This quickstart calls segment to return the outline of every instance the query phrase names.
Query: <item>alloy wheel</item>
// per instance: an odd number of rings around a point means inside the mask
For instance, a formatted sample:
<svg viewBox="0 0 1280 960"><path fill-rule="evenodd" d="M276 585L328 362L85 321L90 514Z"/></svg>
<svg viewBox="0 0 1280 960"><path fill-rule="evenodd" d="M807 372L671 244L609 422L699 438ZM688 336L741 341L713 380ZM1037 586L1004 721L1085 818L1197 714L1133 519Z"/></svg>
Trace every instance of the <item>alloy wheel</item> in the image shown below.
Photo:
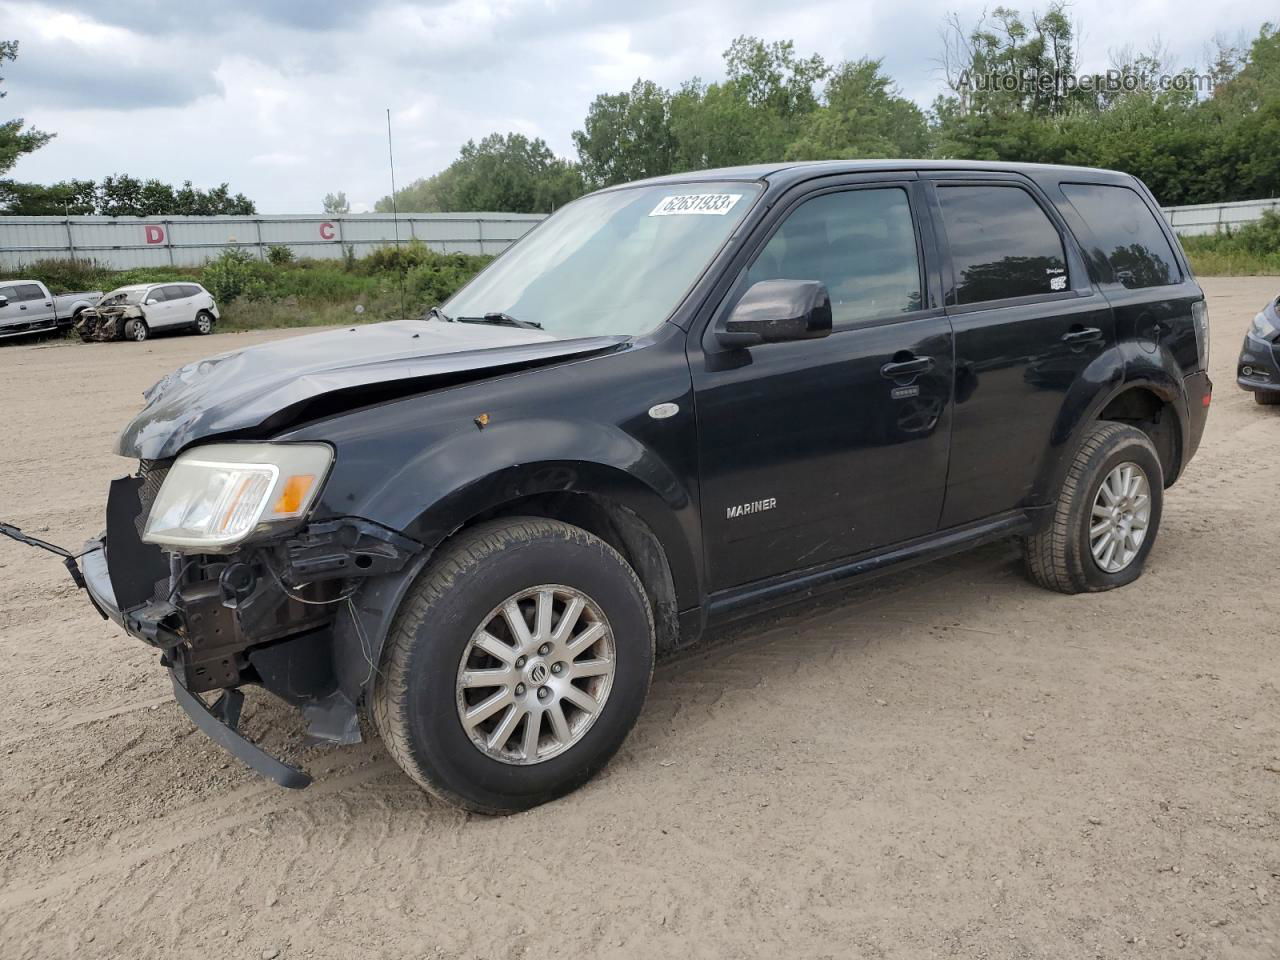
<svg viewBox="0 0 1280 960"><path fill-rule="evenodd" d="M1124 462L1113 468L1104 479L1095 497L1091 513L1089 536L1091 553L1096 564L1106 573L1118 573L1130 565L1138 555L1146 536L1150 521L1151 507L1150 485L1145 472L1134 462Z"/></svg>
<svg viewBox="0 0 1280 960"><path fill-rule="evenodd" d="M456 690L458 716L472 744L486 755L501 762L522 765L543 762L564 752L582 739L600 715L612 686L616 665L616 645L612 629L598 605L584 593L566 585L546 584L519 591L493 609L472 635L459 662Z"/></svg>

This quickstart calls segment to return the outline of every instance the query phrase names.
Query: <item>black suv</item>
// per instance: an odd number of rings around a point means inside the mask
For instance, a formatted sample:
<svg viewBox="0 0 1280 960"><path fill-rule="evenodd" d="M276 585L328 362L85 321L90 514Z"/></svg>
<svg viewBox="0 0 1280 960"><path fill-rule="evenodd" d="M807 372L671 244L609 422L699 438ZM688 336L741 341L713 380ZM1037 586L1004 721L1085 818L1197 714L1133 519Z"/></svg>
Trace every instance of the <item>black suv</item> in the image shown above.
<svg viewBox="0 0 1280 960"><path fill-rule="evenodd" d="M81 561L95 607L162 652L179 701L200 726L251 766L287 786L306 785L307 775L270 757L236 733L244 684L259 684L304 711L312 736L338 743L360 739L360 705L407 774L434 794L476 811L509 812L540 804L583 784L617 750L643 707L656 653L693 642L708 626L848 581L999 538L1023 537L1030 578L1058 592L1101 591L1138 578L1160 525L1162 498L1198 448L1210 399L1205 298L1147 189L1128 174L1080 168L921 161L849 161L705 171L605 189L552 215L440 308L421 318L328 332L225 354L182 368L158 383L116 447L141 467L110 487L106 534ZM223 691L210 706L195 694Z"/></svg>

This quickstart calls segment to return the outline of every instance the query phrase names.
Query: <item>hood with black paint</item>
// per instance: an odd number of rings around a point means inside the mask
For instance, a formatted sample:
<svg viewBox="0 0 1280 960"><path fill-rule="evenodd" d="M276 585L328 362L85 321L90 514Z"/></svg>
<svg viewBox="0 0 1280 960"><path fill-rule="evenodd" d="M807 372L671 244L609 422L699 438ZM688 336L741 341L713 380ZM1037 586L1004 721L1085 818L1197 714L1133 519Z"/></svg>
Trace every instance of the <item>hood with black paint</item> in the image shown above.
<svg viewBox="0 0 1280 960"><path fill-rule="evenodd" d="M115 448L119 455L148 460L169 458L197 440L225 434L253 435L253 431L283 426L306 417L322 401L329 412L420 392L444 385L618 348L628 337L606 336L561 340L542 330L427 320L401 320L294 337L223 354L187 365L162 379L145 393L146 405L121 434Z"/></svg>

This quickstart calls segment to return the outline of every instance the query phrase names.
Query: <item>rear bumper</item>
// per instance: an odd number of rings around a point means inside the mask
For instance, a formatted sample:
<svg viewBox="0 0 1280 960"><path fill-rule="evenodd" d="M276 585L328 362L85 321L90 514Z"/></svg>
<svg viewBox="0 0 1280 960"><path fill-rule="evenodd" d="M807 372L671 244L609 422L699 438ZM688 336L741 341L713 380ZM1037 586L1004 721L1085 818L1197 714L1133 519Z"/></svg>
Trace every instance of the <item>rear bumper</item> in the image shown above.
<svg viewBox="0 0 1280 960"><path fill-rule="evenodd" d="M1213 384L1206 372L1198 372L1183 379L1187 406L1187 430L1179 473L1194 456L1202 439L1212 398Z"/></svg>
<svg viewBox="0 0 1280 960"><path fill-rule="evenodd" d="M100 614L118 624L131 635L151 645L166 649L162 662L169 670L176 700L199 729L252 770L283 787L296 789L306 787L312 780L306 773L273 757L243 736L237 729L243 695L237 690L224 690L212 708L186 687L172 657L174 646L167 641L171 632L170 605L149 604L136 610L122 612L117 605L108 570L105 540L100 538L86 545L87 551L79 561L90 601Z"/></svg>

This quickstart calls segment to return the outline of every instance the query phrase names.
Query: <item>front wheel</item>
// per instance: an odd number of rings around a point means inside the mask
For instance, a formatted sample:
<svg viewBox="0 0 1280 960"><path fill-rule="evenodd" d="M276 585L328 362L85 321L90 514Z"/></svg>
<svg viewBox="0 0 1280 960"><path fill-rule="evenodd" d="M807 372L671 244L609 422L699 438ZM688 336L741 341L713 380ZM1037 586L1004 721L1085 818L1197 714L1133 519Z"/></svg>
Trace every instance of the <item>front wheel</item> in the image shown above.
<svg viewBox="0 0 1280 960"><path fill-rule="evenodd" d="M1257 404L1262 405L1280 405L1280 392L1262 391L1254 391L1253 396Z"/></svg>
<svg viewBox="0 0 1280 960"><path fill-rule="evenodd" d="M139 319L132 319L126 324L124 330L124 335L126 339L136 342L143 342L147 340L149 336L149 329L145 320Z"/></svg>
<svg viewBox="0 0 1280 960"><path fill-rule="evenodd" d="M1045 588L1068 594L1109 590L1138 579L1157 534L1162 513L1163 479L1161 463L1147 434L1123 423L1100 423L1084 438L1071 464L1051 516L1025 543L1026 568L1031 579Z"/></svg>
<svg viewBox="0 0 1280 960"><path fill-rule="evenodd" d="M202 310L196 316L194 323L194 327L198 335L207 335L212 332L214 323L212 315L207 311Z"/></svg>
<svg viewBox="0 0 1280 960"><path fill-rule="evenodd" d="M410 589L392 626L373 693L373 720L389 751L409 776L437 797L470 810L494 814L517 812L556 799L583 784L609 761L635 723L647 693L654 660L654 630L649 603L635 572L612 547L580 528L538 517L490 522L458 536Z"/></svg>

